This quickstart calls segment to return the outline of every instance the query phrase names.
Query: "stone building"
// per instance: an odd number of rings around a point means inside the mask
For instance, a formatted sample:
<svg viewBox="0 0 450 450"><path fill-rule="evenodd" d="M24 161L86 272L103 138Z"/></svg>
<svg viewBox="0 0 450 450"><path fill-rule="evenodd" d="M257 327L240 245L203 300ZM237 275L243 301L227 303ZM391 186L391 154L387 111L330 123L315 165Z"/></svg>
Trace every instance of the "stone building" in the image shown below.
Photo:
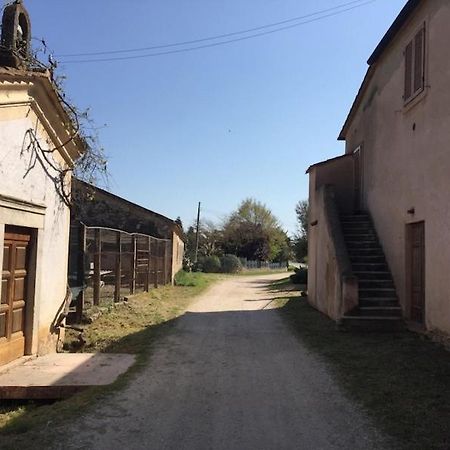
<svg viewBox="0 0 450 450"><path fill-rule="evenodd" d="M447 282L450 259L450 210L448 206L450 195L450 62L448 47L450 39L450 3L446 0L409 0L368 60L369 68L338 139L345 141L345 154L332 160L322 162L310 167L310 227L309 252L310 274L308 289L311 303L334 319L366 329L373 325L395 327L404 319L413 326L450 334L450 301Z"/></svg>
<svg viewBox="0 0 450 450"><path fill-rule="evenodd" d="M80 222L88 227L100 227L124 231L131 234L136 233L147 235L161 239L167 239L171 242L170 255L170 271L169 278L173 283L175 274L182 268L184 253L184 235L181 226L175 221L111 193L105 190L74 178L72 189L72 194L74 201L74 207L72 211L72 230Z"/></svg>
<svg viewBox="0 0 450 450"><path fill-rule="evenodd" d="M61 334L58 321L67 299L67 274L70 215L67 199L70 194L71 174L65 171L73 166L75 161L84 151L84 144L76 135L72 122L56 89L49 71L36 65L32 59L30 50L31 26L29 17L20 0L16 1L5 8L3 17L0 56L0 237L3 244L0 248L0 262L2 269L0 316L0 366L24 355L41 354L55 351Z"/></svg>

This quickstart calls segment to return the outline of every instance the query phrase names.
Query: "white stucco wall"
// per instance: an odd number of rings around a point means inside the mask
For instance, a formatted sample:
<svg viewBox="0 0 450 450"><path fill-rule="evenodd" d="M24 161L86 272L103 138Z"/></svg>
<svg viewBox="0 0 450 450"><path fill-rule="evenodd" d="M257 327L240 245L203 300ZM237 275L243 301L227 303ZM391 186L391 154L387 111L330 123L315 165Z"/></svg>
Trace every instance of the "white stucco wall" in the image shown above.
<svg viewBox="0 0 450 450"><path fill-rule="evenodd" d="M409 306L406 291L405 266L406 224L425 220L425 274L426 327L430 329L438 329L450 334L450 296L448 282L448 270L450 259L450 174L450 61L448 44L450 40L450 3L446 0L432 0L424 2L378 61L374 75L367 88L360 106L346 133L346 152L350 152L363 143L364 161L364 197L367 207L371 213L393 275L401 303L408 318ZM404 48L424 23L426 28L426 62L425 91L405 107L402 97L404 88ZM407 214L412 207L416 214Z"/></svg>
<svg viewBox="0 0 450 450"><path fill-rule="evenodd" d="M172 235L172 255L171 282L174 283L174 278L177 272L181 270L183 266L184 248L184 244L183 240L179 237L177 233L173 232Z"/></svg>
<svg viewBox="0 0 450 450"><path fill-rule="evenodd" d="M36 129L44 148L52 148L52 144L31 108L27 106L9 106L5 105L0 108L0 194L3 199L0 205L0 230L3 231L5 225L18 225L37 229L37 259L32 339L29 353L43 354L56 349L55 342L56 336L50 334L50 328L64 300L66 293L68 254L69 210L62 202L57 194L53 183L38 163L26 174L34 155L24 148L24 137L28 128ZM31 205L21 210L21 206L8 198L12 198L36 205L36 212ZM57 152L54 156L58 164L64 164ZM0 85L0 97L2 94Z"/></svg>

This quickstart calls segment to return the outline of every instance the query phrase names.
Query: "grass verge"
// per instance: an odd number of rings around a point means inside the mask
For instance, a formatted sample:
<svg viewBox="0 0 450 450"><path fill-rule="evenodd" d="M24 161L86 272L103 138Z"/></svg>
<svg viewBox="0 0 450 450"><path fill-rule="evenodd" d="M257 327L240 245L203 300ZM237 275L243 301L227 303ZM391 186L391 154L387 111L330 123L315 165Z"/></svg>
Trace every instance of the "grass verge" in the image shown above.
<svg viewBox="0 0 450 450"><path fill-rule="evenodd" d="M380 428L397 442L396 449L421 450L450 450L450 353L427 338L410 332L396 333L353 333L336 331L335 323L311 307L305 298L296 296L278 301L282 315L286 318L296 331L304 344L328 363L346 392L364 408Z"/></svg>
<svg viewBox="0 0 450 450"><path fill-rule="evenodd" d="M94 323L84 326L83 338L86 342L85 346L77 351L90 352L129 353L136 354L136 363L127 373L123 375L112 385L88 390L63 401L53 402L22 402L14 401L2 402L0 406L0 449L35 448L33 449L47 448L63 431L64 422L85 412L93 405L100 401L112 392L125 387L131 378L146 364L151 353L152 343L161 333L169 329L184 312L195 297L202 293L214 282L221 278L215 274L181 274L177 286L166 286L130 298L128 302L118 304L102 314ZM78 333L68 330L66 334L66 346L75 350L79 342Z"/></svg>

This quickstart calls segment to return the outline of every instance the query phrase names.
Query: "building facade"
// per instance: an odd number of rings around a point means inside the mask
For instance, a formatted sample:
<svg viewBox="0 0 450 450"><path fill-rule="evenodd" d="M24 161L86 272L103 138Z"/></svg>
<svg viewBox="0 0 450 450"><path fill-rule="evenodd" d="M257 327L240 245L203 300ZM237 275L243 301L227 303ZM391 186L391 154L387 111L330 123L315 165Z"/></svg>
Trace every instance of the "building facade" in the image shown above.
<svg viewBox="0 0 450 450"><path fill-rule="evenodd" d="M132 234L136 233L170 241L170 273L169 277L172 283L177 272L182 270L184 254L184 235L181 226L175 221L155 212L113 194L105 190L74 178L72 189L72 196L74 200L74 207L72 211L72 224L79 222L88 227L100 227L118 230Z"/></svg>
<svg viewBox="0 0 450 450"><path fill-rule="evenodd" d="M346 142L345 156L311 166L310 171L310 196L312 219L319 222L311 227L310 260L312 272L319 271L318 276L311 276L311 302L319 306L323 303L347 305L330 315L338 321L361 302L361 277L357 275L348 246L341 259L347 266L346 270L328 269L350 293L343 294L342 288L337 289L338 295L325 294L320 286L327 275L323 260L326 246L335 247L346 243L345 228L359 228L361 236L363 225L351 225L347 216L359 211L369 213L391 275L403 318L426 329L450 333L450 300L447 283L447 273L450 260L450 210L447 205L450 194L450 180L448 173L450 166L450 59L448 55L450 4L445 0L409 0L368 61L369 68L339 137ZM339 212L341 227L337 226L337 237L318 242L317 238L323 226L318 218L324 211L323 194L327 186L333 190L332 199ZM372 265L365 265L366 272L373 268L371 278L376 279L377 266L374 259ZM386 292L380 281L376 295L380 299ZM364 233L367 248L369 233ZM336 288L336 283L329 281L329 285ZM340 259L333 258L331 265Z"/></svg>
<svg viewBox="0 0 450 450"><path fill-rule="evenodd" d="M75 135L71 120L64 108L49 71L30 67L28 63L31 27L28 15L21 2L15 2L5 8L2 31L2 48L0 55L0 239L0 262L2 269L0 316L0 366L24 355L43 354L55 351L62 332L58 325L59 315L64 308L67 292L67 274L70 215L65 195L70 193L70 172L65 172L84 151L83 144Z"/></svg>

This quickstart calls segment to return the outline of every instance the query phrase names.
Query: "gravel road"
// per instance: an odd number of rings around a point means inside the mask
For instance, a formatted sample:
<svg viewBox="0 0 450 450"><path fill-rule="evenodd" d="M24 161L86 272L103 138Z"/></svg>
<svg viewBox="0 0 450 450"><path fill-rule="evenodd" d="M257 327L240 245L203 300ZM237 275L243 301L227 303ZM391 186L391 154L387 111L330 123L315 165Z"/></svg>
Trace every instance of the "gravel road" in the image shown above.
<svg viewBox="0 0 450 450"><path fill-rule="evenodd" d="M339 449L354 450L383 449L387 447L381 435L376 431L362 411L347 399L335 382L326 365L310 352L294 334L273 306L271 295L266 288L268 282L285 276L280 274L263 277L237 277L217 284L198 300L170 331L158 340L148 365L124 390L113 395L88 415L79 419L64 430L64 437L59 442L57 449L104 449L231 450L240 449L259 450L306 449L317 450Z"/></svg>

